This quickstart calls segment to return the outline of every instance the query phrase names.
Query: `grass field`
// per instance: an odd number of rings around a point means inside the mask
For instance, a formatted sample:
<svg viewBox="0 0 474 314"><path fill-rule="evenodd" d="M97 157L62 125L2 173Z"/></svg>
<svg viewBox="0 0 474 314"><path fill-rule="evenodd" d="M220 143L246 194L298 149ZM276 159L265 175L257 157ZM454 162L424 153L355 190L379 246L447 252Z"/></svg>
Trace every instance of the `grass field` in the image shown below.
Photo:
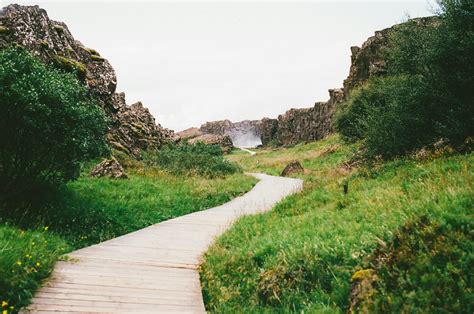
<svg viewBox="0 0 474 314"><path fill-rule="evenodd" d="M268 213L242 218L211 247L201 268L201 277L207 309L212 312L344 312L348 310L378 312L458 312L473 313L474 303L472 268L474 268L473 203L474 154L432 157L424 160L400 159L369 168L351 169L345 166L358 147L344 145L336 135L325 140L288 148L262 149L254 156L234 153L229 158L240 163L246 171L259 171L278 175L287 163L295 159L301 160L306 172L296 176L305 179L304 191L285 200ZM347 195L342 192L345 181L350 189ZM350 298L352 288L358 293Z"/></svg>
<svg viewBox="0 0 474 314"><path fill-rule="evenodd" d="M90 178L87 171L76 181L70 183L52 200L40 208L35 208L14 219L2 219L0 226L0 299L2 310L13 311L26 304L43 279L47 277L59 256L72 250L103 241L168 219L222 204L252 188L257 180L240 172L225 177L209 179L196 176L174 176L156 167L150 167L138 162L130 162L127 170L130 176L129 180L115 180L104 178Z"/></svg>

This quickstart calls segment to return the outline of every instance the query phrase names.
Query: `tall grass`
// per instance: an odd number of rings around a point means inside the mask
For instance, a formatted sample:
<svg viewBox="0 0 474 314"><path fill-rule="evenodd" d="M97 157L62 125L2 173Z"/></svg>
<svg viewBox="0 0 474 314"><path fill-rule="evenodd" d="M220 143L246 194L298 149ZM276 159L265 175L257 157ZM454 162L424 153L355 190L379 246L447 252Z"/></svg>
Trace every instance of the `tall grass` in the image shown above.
<svg viewBox="0 0 474 314"><path fill-rule="evenodd" d="M232 156L249 171L264 171L271 174L279 173L289 160L296 158L301 160L306 172L300 176L306 180L303 193L289 197L268 213L242 218L212 246L205 256L201 271L206 307L212 312L232 312L315 311L344 312L349 308L353 274L372 266L369 262L370 256L383 245L390 249L395 233L406 224L425 216L435 225L450 225L448 217L461 217L456 226L466 229L472 224L473 204L473 170L474 154L441 157L430 160L397 160L372 169L350 170L342 164L350 159L356 146L344 146L336 136L323 141L297 146L289 149L261 150L254 156ZM463 247L453 248L453 252L464 252L466 262L453 264L448 267L458 274L466 289L460 292L458 288L448 285L443 287L446 297L443 308L436 302L437 292L435 285L428 291L423 283L430 268L449 277L436 259L437 254L428 255L413 246L403 252L420 253L420 258L413 258L411 262L418 273L409 275L407 280L413 280L411 286L383 280L391 276L381 276L380 287L389 287L390 294L384 289L373 290L379 299L370 301L376 305L371 309L376 312L382 310L397 312L458 310L462 312L472 312L472 259L469 254L474 250L472 238L463 235ZM346 196L343 192L343 185L347 181L350 190ZM420 289L411 289L412 285L426 288L422 297ZM392 297L392 303L387 303L386 295ZM424 262L431 266L423 268ZM450 240L449 245L458 245ZM435 252L442 252L437 246Z"/></svg>
<svg viewBox="0 0 474 314"><path fill-rule="evenodd" d="M20 215L11 211L2 211L0 221L0 300L7 303L5 310L10 311L10 305L16 309L27 304L42 280L48 276L56 259L63 253L119 236L168 219L222 204L250 190L255 183L255 179L238 173L224 177L209 179L197 176L175 176L159 168L146 165L142 162L129 160L125 162L130 179L126 180L114 180L106 178L90 178L87 168L78 180L69 183L44 205L32 208Z"/></svg>

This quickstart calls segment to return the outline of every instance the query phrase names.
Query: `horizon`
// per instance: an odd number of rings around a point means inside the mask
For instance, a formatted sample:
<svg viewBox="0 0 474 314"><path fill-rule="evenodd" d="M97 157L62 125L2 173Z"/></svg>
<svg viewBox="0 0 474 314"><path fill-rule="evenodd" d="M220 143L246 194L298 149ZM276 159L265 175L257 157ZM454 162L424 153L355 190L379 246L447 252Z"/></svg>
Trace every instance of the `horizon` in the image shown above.
<svg viewBox="0 0 474 314"><path fill-rule="evenodd" d="M191 1L172 3L165 1L151 1L136 3L115 2L112 7L109 2L92 3L87 1L28 1L2 2L2 7L14 2L24 5L38 5L47 11L51 19L65 22L75 39L96 50L111 63L117 74L117 92L125 92L128 105L141 101L163 127L179 131L192 127L198 127L205 122L228 119L232 121L255 120L265 117L274 118L292 108L306 108L329 98L328 89L340 88L349 71L351 46L359 46L377 31L411 18L433 15L428 1L387 2L301 2L291 3L266 1L254 2L205 2ZM100 23L83 23L85 17Z"/></svg>

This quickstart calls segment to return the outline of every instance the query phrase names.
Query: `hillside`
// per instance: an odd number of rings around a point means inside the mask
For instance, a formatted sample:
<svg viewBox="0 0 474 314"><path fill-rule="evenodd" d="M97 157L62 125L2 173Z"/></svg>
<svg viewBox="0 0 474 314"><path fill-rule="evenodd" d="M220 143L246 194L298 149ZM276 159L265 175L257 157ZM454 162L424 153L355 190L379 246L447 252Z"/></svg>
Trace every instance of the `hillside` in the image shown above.
<svg viewBox="0 0 474 314"><path fill-rule="evenodd" d="M242 218L231 230L217 240L205 256L201 274L207 309L212 312L271 312L275 311L308 312L343 312L347 311L392 312L442 311L472 313L472 259L469 252L473 252L472 221L474 192L473 153L462 155L439 154L395 160L373 168L357 167L351 159L358 145L347 146L336 135L320 141L290 148L258 149L255 156L238 153L229 157L243 166L246 171L278 175L291 160L300 160L305 173L293 175L306 181L304 191L283 201L271 212L256 216ZM348 184L348 193L344 194L344 184Z"/></svg>

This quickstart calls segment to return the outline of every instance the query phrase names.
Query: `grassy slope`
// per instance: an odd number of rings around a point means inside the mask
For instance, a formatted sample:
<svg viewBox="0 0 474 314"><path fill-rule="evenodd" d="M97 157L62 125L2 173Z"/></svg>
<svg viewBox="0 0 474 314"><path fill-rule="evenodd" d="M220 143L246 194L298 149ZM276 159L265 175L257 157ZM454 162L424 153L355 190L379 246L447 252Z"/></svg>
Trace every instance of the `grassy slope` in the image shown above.
<svg viewBox="0 0 474 314"><path fill-rule="evenodd" d="M439 158L427 161L401 160L387 163L373 170L348 171L340 165L349 158L356 147L344 146L336 136L325 140L308 144L301 144L289 149L271 149L259 150L257 156L235 155L230 157L241 163L246 171L261 171L277 175L288 162L296 158L300 160L306 170L304 174L298 176L305 179L305 190L300 194L287 198L272 211L264 214L242 218L212 246L206 255L201 271L206 305L209 310L217 312L261 312L278 310L293 311L305 310L338 312L348 310L352 275L362 268L369 267L367 257L382 243L390 243L396 230L408 222L415 221L424 214L441 225L454 216L460 218L462 227L467 230L472 219L473 181L474 154ZM377 297L388 302L390 309L397 311L418 308L437 307L429 303L434 297L428 293L425 297L430 300L420 305L416 305L418 295L406 288L392 295L379 293ZM469 270L473 259L469 254L473 249L472 233L460 255L465 260L460 266L455 263L451 264L453 271L458 274L457 281L472 302L472 277ZM443 305L451 310L472 311L472 304L455 296ZM427 280L421 271L413 276L415 285L423 286ZM425 271L434 272L436 278L442 278L435 273L445 269L434 262ZM349 180L349 195L342 194L342 185L345 180ZM433 262L426 257L426 261L416 261L414 267ZM427 286L436 290L436 280ZM410 300L404 306L404 300Z"/></svg>
<svg viewBox="0 0 474 314"><path fill-rule="evenodd" d="M130 180L113 180L105 178L91 178L84 174L79 180L69 184L54 201L50 202L47 207L25 215L19 220L0 223L0 301L8 302L2 308L8 310L14 305L14 310L26 304L42 279L48 276L57 258L63 253L115 237L167 219L218 205L250 190L255 183L255 179L239 173L222 178L207 179L198 177L179 177L170 175L155 168L146 169L136 163L133 168L129 170Z"/></svg>

